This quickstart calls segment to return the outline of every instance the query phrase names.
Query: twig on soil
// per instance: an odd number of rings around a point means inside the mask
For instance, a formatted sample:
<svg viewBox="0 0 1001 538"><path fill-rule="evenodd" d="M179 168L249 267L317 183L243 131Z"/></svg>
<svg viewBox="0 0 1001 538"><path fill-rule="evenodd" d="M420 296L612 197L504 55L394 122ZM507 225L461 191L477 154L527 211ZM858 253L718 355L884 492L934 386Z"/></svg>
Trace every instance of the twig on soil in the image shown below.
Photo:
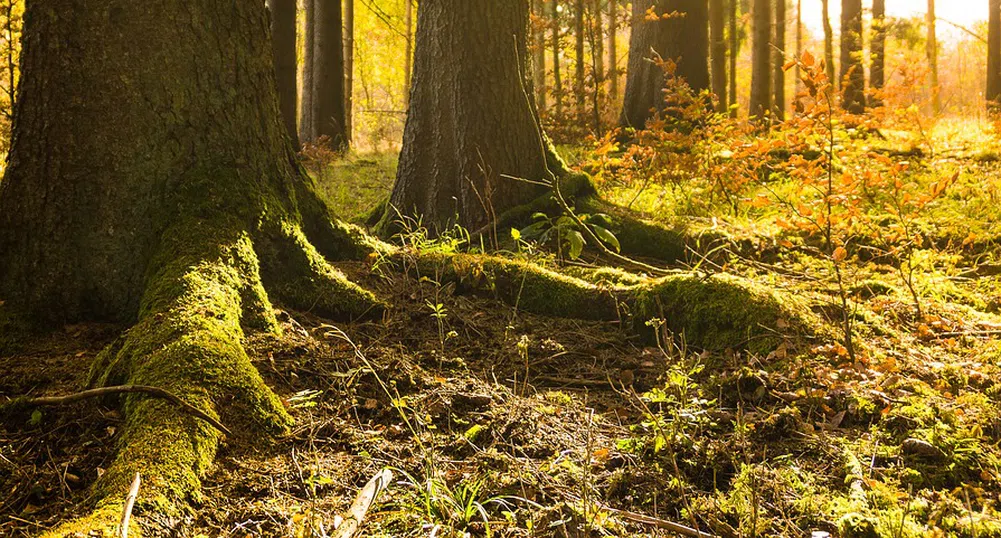
<svg viewBox="0 0 1001 538"><path fill-rule="evenodd" d="M232 435L231 431L220 422L200 409L184 401L177 396L161 388L139 385L121 385L117 386L95 388L64 396L52 396L27 399L24 404L31 406L55 406L64 405L91 398L128 393L143 394L166 400L176 405L186 412L205 421L224 434Z"/></svg>
<svg viewBox="0 0 1001 538"><path fill-rule="evenodd" d="M355 499L345 519L336 528L330 538L351 538L360 527L367 513L378 497L388 486L393 478L393 473L388 469L383 469L364 486Z"/></svg>
<svg viewBox="0 0 1001 538"><path fill-rule="evenodd" d="M118 534L118 538L128 538L128 528L135 501L137 497L141 481L140 477L140 473L137 472L131 486L125 501Z"/></svg>

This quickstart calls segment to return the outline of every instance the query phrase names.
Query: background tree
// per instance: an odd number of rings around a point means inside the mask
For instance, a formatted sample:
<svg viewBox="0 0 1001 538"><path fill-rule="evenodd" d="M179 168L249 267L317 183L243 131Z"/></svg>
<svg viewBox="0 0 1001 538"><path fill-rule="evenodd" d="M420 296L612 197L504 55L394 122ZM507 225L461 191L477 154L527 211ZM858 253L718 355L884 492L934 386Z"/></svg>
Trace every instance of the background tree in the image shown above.
<svg viewBox="0 0 1001 538"><path fill-rule="evenodd" d="M334 149L343 149L348 147L350 143L346 122L345 77L345 66L343 52L342 6L340 0L314 0L315 19L314 36L314 52L313 57L314 67L312 104L314 108L313 116L314 128L317 138L326 137Z"/></svg>
<svg viewBox="0 0 1001 538"><path fill-rule="evenodd" d="M405 108L409 109L410 97L412 82L412 64L414 51L413 12L415 0L404 0L405 6L405 25L406 43L404 65L404 84Z"/></svg>
<svg viewBox="0 0 1001 538"><path fill-rule="evenodd" d="M935 8L935 0L927 0L927 7L926 21L927 29L926 52L927 55L930 73L930 86L931 94L933 115L938 116L941 112L941 99L939 83L938 56L938 45L936 27L937 18Z"/></svg>
<svg viewBox="0 0 1001 538"><path fill-rule="evenodd" d="M546 114L547 105L546 61L545 57L546 49L545 29L546 14L544 8L545 0L532 0L532 17L533 75L536 102L540 116Z"/></svg>
<svg viewBox="0 0 1001 538"><path fill-rule="evenodd" d="M803 55L803 33L802 10L802 0L797 0L796 7L796 30L795 37L796 63L794 67L794 85L795 83L794 98L799 95L801 86L801 75L800 60Z"/></svg>
<svg viewBox="0 0 1001 538"><path fill-rule="evenodd" d="M593 0L590 4L592 19L591 31L589 35L589 42L591 50L593 78L592 111L594 126L594 132L601 136L601 119L606 73L604 63L604 37L605 33L603 0Z"/></svg>
<svg viewBox="0 0 1001 538"><path fill-rule="evenodd" d="M608 77L609 81L609 102L616 103L619 96L619 83L617 35L619 30L618 19L619 13L618 6L619 0L608 0L608 47L609 59L608 63L609 67Z"/></svg>
<svg viewBox="0 0 1001 538"><path fill-rule="evenodd" d="M92 320L136 323L94 364L92 383L155 385L232 424L243 423L259 432L284 433L291 421L282 404L262 380L243 348L243 326L279 331L269 295L306 309L311 301L335 317L354 317L380 304L329 265L316 249L330 256L362 256L365 251L346 226L335 226L298 166L280 113L265 4L248 0L221 5L214 0L162 1L155 8L130 0L57 0L29 3L25 26L22 91L15 117L15 136L0 194L0 292L12 309L41 324ZM219 433L202 421L153 399L129 398L116 439L117 453L92 489L97 508L87 519L55 534L111 534L121 514L121 496L138 470L144 478L140 501L162 515L150 525L182 515L175 508L193 493L217 450Z"/></svg>
<svg viewBox="0 0 1001 538"><path fill-rule="evenodd" d="M885 0L873 0L872 13L872 38L870 46L872 62L870 69L870 87L877 91L883 89L885 82L885 53L886 37ZM882 105L878 95L870 100L871 106L876 107Z"/></svg>
<svg viewBox="0 0 1001 538"><path fill-rule="evenodd" d="M675 74L686 81L696 93L710 88L708 60L709 53L708 4L706 0L638 0L633 3L633 26L630 42L626 87L620 124L642 129L651 115L651 111L662 108L664 104L663 90L665 85L664 70L652 61L651 54L677 63Z"/></svg>
<svg viewBox="0 0 1001 538"><path fill-rule="evenodd" d="M553 96L555 107L555 116L562 119L563 113L563 88L561 72L561 26L560 17L559 0L552 0L551 19L551 44L553 60Z"/></svg>
<svg viewBox="0 0 1001 538"><path fill-rule="evenodd" d="M286 129L295 145L298 146L297 120L298 95L296 34L297 4L296 0L269 0L268 5L270 10L271 28L275 69L276 73L278 93L282 117L285 123Z"/></svg>
<svg viewBox="0 0 1001 538"><path fill-rule="evenodd" d="M785 118L785 71L784 67L786 46L786 0L775 0L774 40L772 44L772 48L774 57L772 61L773 74L772 87L773 94L772 105L776 119L780 121Z"/></svg>
<svg viewBox="0 0 1001 538"><path fill-rule="evenodd" d="M575 63L574 90L574 95L576 106L577 122L583 122L585 115L585 94L586 82L585 78L586 74L585 65L585 0L576 0L574 10Z"/></svg>
<svg viewBox="0 0 1001 538"><path fill-rule="evenodd" d="M303 36L303 54L299 109L298 135L300 143L313 143L317 137L315 127L314 85L315 65L314 59L315 45L315 29L316 25L315 12L315 5L318 0L303 0L304 23Z"/></svg>
<svg viewBox="0 0 1001 538"><path fill-rule="evenodd" d="M763 119L771 107L771 81L772 77L770 41L772 34L771 0L754 0L752 7L752 75L749 112L752 117Z"/></svg>
<svg viewBox="0 0 1001 538"><path fill-rule="evenodd" d="M710 34L712 39L711 64L712 89L717 98L717 111L725 114L727 107L727 80L726 76L727 64L727 49L725 31L725 13L724 0L710 0L709 7Z"/></svg>
<svg viewBox="0 0 1001 538"><path fill-rule="evenodd" d="M840 56L840 67L842 106L846 111L855 114L861 114L865 107L865 73L862 61L862 11L861 0L842 0Z"/></svg>
<svg viewBox="0 0 1001 538"><path fill-rule="evenodd" d="M822 23L824 31L824 54L825 68L827 76L832 88L838 88L840 83L835 74L835 68L833 46L833 30L830 19L829 7L829 0L822 0Z"/></svg>
<svg viewBox="0 0 1001 538"><path fill-rule="evenodd" d="M1001 105L1001 0L988 0L989 17L988 22L988 50L986 98L989 110L996 112Z"/></svg>
<svg viewBox="0 0 1001 538"><path fill-rule="evenodd" d="M738 32L738 18L739 4L738 0L728 0L729 4L728 12L729 16L728 27L730 49L729 60L729 97L728 104L732 116L736 118L737 112L737 59L740 49L740 36Z"/></svg>
<svg viewBox="0 0 1001 538"><path fill-rule="evenodd" d="M344 0L344 49L343 53L344 63L344 89L345 111L345 138L349 141L353 139L353 112L354 104L353 99L354 77L354 59L355 47L354 43L355 25L355 0Z"/></svg>
<svg viewBox="0 0 1001 538"><path fill-rule="evenodd" d="M403 214L421 216L432 230L442 230L454 223L476 231L510 209L539 197L540 187L514 178L541 181L550 175L545 145L530 93L527 93L527 64L528 0L424 0L419 4L413 89L396 182L389 203ZM396 218L392 208L386 218Z"/></svg>

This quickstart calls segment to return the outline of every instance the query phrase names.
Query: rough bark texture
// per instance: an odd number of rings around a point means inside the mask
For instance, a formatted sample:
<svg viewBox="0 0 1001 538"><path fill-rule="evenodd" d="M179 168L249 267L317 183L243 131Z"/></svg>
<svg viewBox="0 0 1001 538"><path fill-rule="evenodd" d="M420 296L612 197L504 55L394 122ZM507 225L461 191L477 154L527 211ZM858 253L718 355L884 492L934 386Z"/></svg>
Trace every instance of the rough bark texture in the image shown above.
<svg viewBox="0 0 1001 538"><path fill-rule="evenodd" d="M533 74L536 103L540 115L544 115L547 110L547 97L546 64L545 54L546 50L546 39L543 23L546 19L543 0L532 0L533 28Z"/></svg>
<svg viewBox="0 0 1001 538"><path fill-rule="evenodd" d="M771 107L771 51L769 46L772 32L771 0L754 0L752 10L752 77L750 98L749 113L752 117L763 119Z"/></svg>
<svg viewBox="0 0 1001 538"><path fill-rule="evenodd" d="M885 16L885 0L873 0L872 11L872 40L870 46L872 63L870 69L870 87L874 90L881 90L885 83L885 47L886 39ZM878 96L872 98L869 104L874 107L880 106L881 102Z"/></svg>
<svg viewBox="0 0 1001 538"><path fill-rule="evenodd" d="M859 114L865 111L865 73L862 61L862 9L861 0L842 0L841 24L840 57L840 71L842 106L848 113Z"/></svg>
<svg viewBox="0 0 1001 538"><path fill-rule="evenodd" d="M833 29L831 23L829 9L829 0L822 0L822 23L824 31L824 55L825 69L829 82L833 88L837 88L841 82L836 78L833 47Z"/></svg>
<svg viewBox="0 0 1001 538"><path fill-rule="evenodd" d="M773 93L772 102L772 108L776 119L782 121L785 116L785 72L784 65L786 60L785 56L786 48L786 0L776 0L775 11L773 50L773 59L772 64L773 72L772 89Z"/></svg>
<svg viewBox="0 0 1001 538"><path fill-rule="evenodd" d="M315 130L317 138L327 136L333 148L340 149L348 147L350 142L346 128L345 92L343 44L342 9L341 0L314 0L315 17L313 97Z"/></svg>
<svg viewBox="0 0 1001 538"><path fill-rule="evenodd" d="M1001 0L989 0L988 37L988 51L986 96L989 111L997 112L1001 106Z"/></svg>
<svg viewBox="0 0 1001 538"><path fill-rule="evenodd" d="M938 47L936 27L937 20L935 6L935 0L927 0L927 5L926 24L927 28L926 51L930 72L930 87L932 102L932 110L934 115L937 116L941 113L941 97L939 85L939 78L937 58L938 56Z"/></svg>
<svg viewBox="0 0 1001 538"><path fill-rule="evenodd" d="M725 112L728 106L727 91L727 51L726 38L724 30L725 22L724 0L710 0L709 7L710 34L712 39L711 64L712 89L717 99L717 111L721 113Z"/></svg>
<svg viewBox="0 0 1001 538"><path fill-rule="evenodd" d="M377 310L379 303L328 264L313 245L328 255L361 256L366 248L355 230L334 224L299 168L280 113L267 17L263 3L244 1L221 3L211 0L55 0L29 3L25 20L22 87L25 97L17 102L9 167L0 188L0 298L21 315L45 324L90 320L135 321L135 325L99 356L92 383L152 385L167 390L211 414L221 414L228 426L246 425L249 431L283 432L291 420L250 362L241 344L244 327L278 330L268 294L278 296L294 307L307 308L315 302L331 314L353 316ZM121 500L136 470L144 474L137 519L156 529L174 522L215 455L219 432L157 400L126 398L115 458L93 488L94 513L56 529L53 536L111 532L121 512Z"/></svg>
<svg viewBox="0 0 1001 538"><path fill-rule="evenodd" d="M294 144L298 147L297 118L297 68L296 27L297 5L296 0L269 0L272 38L278 93L282 117L285 123L286 129Z"/></svg>
<svg viewBox="0 0 1001 538"><path fill-rule="evenodd" d="M710 80L708 62L709 52L708 4L705 0L638 0L633 3L633 26L630 42L626 87L620 125L641 129L656 110L662 109L665 103L664 96L665 81L663 69L651 61L653 56L678 63L675 74L686 81L695 92L710 89ZM651 7L659 19L647 20L647 14ZM679 14L666 17L675 12Z"/></svg>
<svg viewBox="0 0 1001 538"><path fill-rule="evenodd" d="M315 43L315 0L303 0L304 25L303 34L303 56L299 110L299 123L298 130L300 143L310 143L315 141L316 137L314 116L315 112L313 94L315 67L314 57Z"/></svg>
<svg viewBox="0 0 1001 538"><path fill-rule="evenodd" d="M412 100L405 130L397 180L391 197L389 218L395 218L394 208L404 214L422 216L426 225L441 230L455 222L475 231L509 209L523 204L540 195L540 188L507 176L539 181L548 178L547 157L527 78L528 0L425 0L419 6Z"/></svg>

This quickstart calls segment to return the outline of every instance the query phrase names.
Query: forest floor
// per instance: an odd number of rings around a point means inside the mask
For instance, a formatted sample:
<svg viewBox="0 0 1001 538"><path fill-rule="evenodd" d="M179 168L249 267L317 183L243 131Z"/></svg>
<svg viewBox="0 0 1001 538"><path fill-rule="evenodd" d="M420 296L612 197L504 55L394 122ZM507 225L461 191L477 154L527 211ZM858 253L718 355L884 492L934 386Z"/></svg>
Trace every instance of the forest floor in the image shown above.
<svg viewBox="0 0 1001 538"><path fill-rule="evenodd" d="M672 536L667 521L721 536L966 537L1001 536L1001 240L1001 164L989 127L944 123L919 139L911 133L889 133L877 144L894 163L909 162L899 181L933 193L944 178L955 178L906 221L924 237L907 251L909 271L900 271L900 248L866 256L865 249L825 257L810 233L782 216L794 175L742 190L740 209L723 214L708 202L717 192L711 184L629 181L612 165L581 150L578 165L594 173L604 196L691 235L715 238L676 265L697 271L733 273L796 296L837 331L843 321L837 306L841 292L851 299L855 357L837 339L800 348L783 345L762 356L736 350L709 353L686 347L682 334L650 343L620 324L556 319L532 315L490 299L465 295L429 276L421 279L383 272L361 263L338 265L351 277L394 305L380 322L333 323L306 312L283 313L284 336L249 336L251 358L297 419L293 434L269 444L224 443L185 531L191 536L324 536L367 480L385 467L394 470L396 480L370 512L362 536ZM0 536L29 536L86 507L87 489L110 459L120 418L112 406L88 402L35 414L28 423L0 425ZM0 359L0 397L70 392L79 387L94 357L122 328L82 324L65 328ZM387 194L394 178L395 155L364 155L326 164L318 186L340 216L357 218ZM558 260L541 249L532 255L551 268L604 262L588 248L578 260ZM860 227L852 231L853 244L876 245L878 238ZM831 258L844 259L842 285L833 280ZM893 230L892 217L870 215L877 229ZM861 151L846 140L844 152Z"/></svg>

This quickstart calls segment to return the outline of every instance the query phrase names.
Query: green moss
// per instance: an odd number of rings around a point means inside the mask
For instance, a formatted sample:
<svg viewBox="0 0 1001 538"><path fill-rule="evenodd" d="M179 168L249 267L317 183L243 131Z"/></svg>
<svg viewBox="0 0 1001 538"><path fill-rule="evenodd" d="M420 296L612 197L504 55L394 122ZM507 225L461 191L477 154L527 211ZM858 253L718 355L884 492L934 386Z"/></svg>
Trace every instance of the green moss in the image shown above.
<svg viewBox="0 0 1001 538"><path fill-rule="evenodd" d="M124 504L123 499L127 492L122 492L122 499L103 503L85 517L71 520L60 525L54 529L41 534L40 538L74 538L82 536L104 538L110 538L118 536L117 531ZM142 530L135 517L130 521L128 537L141 538Z"/></svg>

